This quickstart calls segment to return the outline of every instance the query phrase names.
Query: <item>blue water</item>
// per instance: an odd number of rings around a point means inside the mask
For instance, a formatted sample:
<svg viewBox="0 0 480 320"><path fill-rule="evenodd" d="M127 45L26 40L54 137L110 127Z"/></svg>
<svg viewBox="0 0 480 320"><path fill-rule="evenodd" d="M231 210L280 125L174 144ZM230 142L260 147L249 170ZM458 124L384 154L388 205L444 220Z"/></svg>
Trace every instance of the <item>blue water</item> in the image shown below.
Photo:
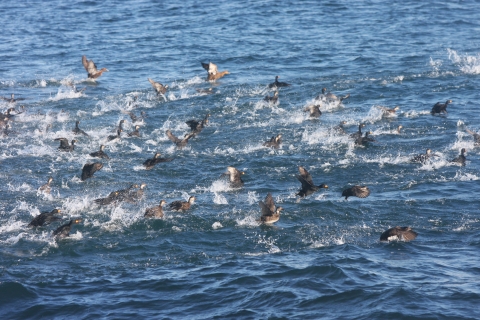
<svg viewBox="0 0 480 320"><path fill-rule="evenodd" d="M480 285L479 149L465 129L480 131L478 105L480 81L480 7L477 1L219 1L214 3L175 1L0 2L2 29L0 37L0 96L26 98L14 104L0 100L0 111L26 106L11 124L11 134L0 137L0 318L5 319L77 318L258 319L477 319ZM118 206L97 206L93 200L142 181L147 184L144 197L138 204L122 203ZM203 118L209 112L210 124L181 151L164 134L168 128L179 137L190 131L184 121ZM165 218L144 220L145 209L165 201L186 200L193 195L197 200L186 214L165 209ZM323 103L321 118L312 121L304 110L325 87L339 96L352 95L341 104ZM260 202L270 192L283 210L279 221L271 226L259 225ZM316 184L325 183L330 186L298 202L298 166L305 166ZM361 122L377 141L362 148L354 145L353 140L330 129L344 119L347 133L354 133ZM112 160L100 160L105 166L91 179L80 181L81 169L102 143ZM396 225L412 227L419 235L413 242L379 242L381 232ZM62 209L62 221L34 230L26 226L39 212ZM89 81L80 59L83 54L108 70L95 82ZM222 175L230 165L245 172L243 189L232 189ZM280 89L277 106L263 101L275 76L293 85ZM199 62L211 61L230 74L211 84ZM340 197L342 190L356 184L369 186L372 194L366 199ZM59 226L78 216L83 219L64 240L55 240L51 233ZM141 164L156 152L175 159L146 171ZM141 138L130 138L125 134L135 129L128 112L147 114L140 124ZM438 155L425 165L409 163L411 158L429 148ZM78 139L74 153L57 151L57 138ZM263 148L263 142L280 133L284 136L280 150ZM451 99L447 115L431 116L432 105ZM126 120L121 141L106 142L122 118ZM170 86L164 97L157 97L147 78ZM448 162L466 147L468 162L464 168ZM50 175L54 178L50 196L36 192ZM400 107L395 116L383 117L379 106ZM77 119L89 138L71 133ZM212 87L215 93L208 96L195 91ZM76 93L68 83L86 91ZM393 132L400 124L404 127L400 134Z"/></svg>

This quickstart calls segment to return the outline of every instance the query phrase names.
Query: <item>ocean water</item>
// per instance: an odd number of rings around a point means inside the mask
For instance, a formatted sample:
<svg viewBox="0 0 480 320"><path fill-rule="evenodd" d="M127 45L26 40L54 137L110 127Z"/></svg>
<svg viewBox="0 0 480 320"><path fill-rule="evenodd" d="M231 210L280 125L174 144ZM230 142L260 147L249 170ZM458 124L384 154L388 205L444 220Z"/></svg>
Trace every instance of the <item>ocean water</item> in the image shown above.
<svg viewBox="0 0 480 320"><path fill-rule="evenodd" d="M135 318L180 319L477 319L480 293L479 149L466 129L480 131L478 104L480 81L480 4L476 1L216 1L213 5L201 1L167 1L1 2L2 30L0 37L0 96L25 98L15 103L0 101L2 113L12 106L18 110L7 135L0 134L0 315L1 319L130 319ZM134 184L146 183L145 194L139 202L99 207L93 200ZM167 128L179 137L190 131L185 121L202 118L210 113L210 124L181 151L165 135ZM164 219L144 219L145 209L164 201L187 200L191 195L197 200L185 214L165 209ZM284 210L275 225L259 225L260 203L269 192ZM329 187L299 201L298 166L305 166L316 184L326 183ZM323 87L340 96L351 95L341 103L322 103L320 119L312 119L302 110L315 102ZM345 130L351 134L364 122L376 141L364 147L355 146L352 139L331 129L346 120ZM379 242L380 233L393 226L411 226L419 235L414 241ZM36 214L59 207L63 220L35 229L26 227ZM80 60L83 54L108 70L95 82L89 80ZM222 175L230 165L243 171L244 188L232 188ZM200 62L212 62L231 74L209 83ZM341 198L342 190L353 185L368 185L372 194L367 198ZM76 217L83 219L65 239L57 240L51 235L56 228ZM292 86L280 88L278 104L263 101L274 92L268 86L277 74ZM104 168L84 182L80 178L83 164L100 160ZM156 152L175 159L146 171L142 163ZM127 112L143 113L147 116L139 122L141 138L127 137L135 126ZM424 165L411 163L411 158L429 148L437 155ZM57 151L59 137L79 140L71 153ZM451 99L447 115L430 115L433 104ZM280 149L268 149L261 145L276 134L284 135ZM147 77L170 87L164 97L156 95ZM106 142L123 118L125 131L119 141ZM103 144L111 160L95 159L88 155ZM463 167L449 162L465 147L468 163ZM52 194L44 195L36 190L52 176ZM384 117L380 107L401 107L394 116ZM77 120L89 136L75 136L72 131ZM196 90L210 88L215 92L207 96Z"/></svg>

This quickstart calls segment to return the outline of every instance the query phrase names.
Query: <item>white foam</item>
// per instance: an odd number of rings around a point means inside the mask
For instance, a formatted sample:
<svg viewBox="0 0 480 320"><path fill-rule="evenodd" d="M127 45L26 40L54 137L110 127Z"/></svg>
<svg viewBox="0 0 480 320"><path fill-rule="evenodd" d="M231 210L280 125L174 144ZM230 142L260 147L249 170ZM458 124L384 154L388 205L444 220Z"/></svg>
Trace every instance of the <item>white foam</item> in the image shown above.
<svg viewBox="0 0 480 320"><path fill-rule="evenodd" d="M461 71L466 74L480 74L480 53L474 56L465 54L458 54L457 51L447 48L449 58L454 64L458 66Z"/></svg>
<svg viewBox="0 0 480 320"><path fill-rule="evenodd" d="M216 230L217 229L223 228L223 225L219 222L214 222L212 226L212 228Z"/></svg>

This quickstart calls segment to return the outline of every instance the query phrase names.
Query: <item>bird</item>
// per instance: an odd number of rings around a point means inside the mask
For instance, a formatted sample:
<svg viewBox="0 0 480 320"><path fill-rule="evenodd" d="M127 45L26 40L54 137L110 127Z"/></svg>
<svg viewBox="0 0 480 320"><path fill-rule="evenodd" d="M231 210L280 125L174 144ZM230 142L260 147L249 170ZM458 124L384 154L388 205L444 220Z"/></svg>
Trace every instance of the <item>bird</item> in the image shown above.
<svg viewBox="0 0 480 320"><path fill-rule="evenodd" d="M397 226L392 228L391 228L383 232L380 237L380 241L385 241L398 240L409 241L414 240L417 236L418 234L409 227L401 227Z"/></svg>
<svg viewBox="0 0 480 320"><path fill-rule="evenodd" d="M84 54L82 57L82 63L88 74L88 78L91 79L96 79L100 77L101 76L103 72L107 71L108 72L109 70L105 68L100 69L102 70L97 70L97 67L93 61L94 60L87 60L86 56Z"/></svg>
<svg viewBox="0 0 480 320"><path fill-rule="evenodd" d="M348 123L345 121L341 121L339 124L339 125L333 127L332 130L339 134L346 134L346 132L344 128L344 124L345 125Z"/></svg>
<svg viewBox="0 0 480 320"><path fill-rule="evenodd" d="M459 165L465 166L466 162L466 158L464 154L466 153L466 149L462 147L460 155L453 159L451 162L461 164Z"/></svg>
<svg viewBox="0 0 480 320"><path fill-rule="evenodd" d="M208 123L209 120L208 119L210 116L210 114L206 114L203 120L197 121L199 120L192 120L186 121L186 124L191 128L191 132L195 134L195 135L199 134Z"/></svg>
<svg viewBox="0 0 480 320"><path fill-rule="evenodd" d="M356 140L357 139L361 137L362 137L362 131L361 131L364 126L365 128L365 124L361 123L360 125L359 123L358 131L354 133L350 134L350 137Z"/></svg>
<svg viewBox="0 0 480 320"><path fill-rule="evenodd" d="M334 94L330 92L329 91L328 93L326 88L322 88L322 94L319 95L314 99L319 100L320 100L324 102L341 102L346 99L350 97L350 94L348 94L342 97L338 97Z"/></svg>
<svg viewBox="0 0 480 320"><path fill-rule="evenodd" d="M159 157L162 155L158 152L156 152L153 158L145 160L143 163L143 164L146 168L148 170L152 169L156 164L164 162L168 162L173 160L173 158L163 158Z"/></svg>
<svg viewBox="0 0 480 320"><path fill-rule="evenodd" d="M302 186L301 188L296 195L301 196L299 197L303 198L307 196L322 188L328 189L328 185L324 184L318 185L319 186L314 185L312 178L308 171L302 166L299 166L298 169L300 173L297 177L297 179L301 182Z"/></svg>
<svg viewBox="0 0 480 320"><path fill-rule="evenodd" d="M474 132L468 129L466 129L467 133L471 134L473 136L474 140L474 144L476 145L480 145L480 134Z"/></svg>
<svg viewBox="0 0 480 320"><path fill-rule="evenodd" d="M269 84L269 88L273 88L284 87L291 86L291 84L284 82L279 82L278 80L279 76L277 75L274 82Z"/></svg>
<svg viewBox="0 0 480 320"><path fill-rule="evenodd" d="M16 115L17 115L22 113L24 112L18 112L17 110L17 114L15 115L11 113L14 111L16 111L15 108L9 108L4 114L0 114L0 119L8 121L13 121Z"/></svg>
<svg viewBox="0 0 480 320"><path fill-rule="evenodd" d="M179 201L181 200L174 201L168 205L171 210L181 211L185 211L189 209L196 199L194 196L190 196L188 200L189 201Z"/></svg>
<svg viewBox="0 0 480 320"><path fill-rule="evenodd" d="M89 136L85 131L79 128L79 123L81 122L77 120L75 126L76 127L72 130L75 135L82 134L82 135Z"/></svg>
<svg viewBox="0 0 480 320"><path fill-rule="evenodd" d="M132 123L140 122L141 121L146 117L146 113L143 111L141 111L140 114L140 116L136 116L133 112L126 112L129 116L132 121Z"/></svg>
<svg viewBox="0 0 480 320"><path fill-rule="evenodd" d="M322 114L322 112L320 110L320 105L310 105L304 109L304 112L308 112L311 114L309 114L311 118L317 118L321 116Z"/></svg>
<svg viewBox="0 0 480 320"><path fill-rule="evenodd" d="M33 219L28 225L28 227L37 227L46 225L58 220L61 220L61 218L57 216L54 216L59 213L60 213L61 209L53 209L52 211L48 212L42 212Z"/></svg>
<svg viewBox="0 0 480 320"><path fill-rule="evenodd" d="M10 98L5 97L1 97L1 99L6 101L10 103L14 103L18 101L25 100L25 98L15 98L15 95L12 93Z"/></svg>
<svg viewBox="0 0 480 320"><path fill-rule="evenodd" d="M269 96L267 95L264 99L264 101L274 104L276 104L278 101L278 95L279 93L277 89L276 91L275 91L273 96Z"/></svg>
<svg viewBox="0 0 480 320"><path fill-rule="evenodd" d="M46 194L50 194L51 190L51 186L50 186L53 179L52 177L49 177L47 183L44 184L38 188L38 192L44 193Z"/></svg>
<svg viewBox="0 0 480 320"><path fill-rule="evenodd" d="M235 168L231 166L227 167L227 172L221 175L227 175L229 176L230 186L232 188L239 188L243 187L244 183L244 182L241 178L242 175L245 174L243 171L240 171Z"/></svg>
<svg viewBox="0 0 480 320"><path fill-rule="evenodd" d="M106 159L110 159L108 155L104 152L105 146L106 145L101 145L98 151L90 153L89 155L93 157L96 157Z"/></svg>
<svg viewBox="0 0 480 320"><path fill-rule="evenodd" d="M94 200L94 202L100 205L106 205L110 204L114 202L117 202L121 200L119 196L119 191L112 191L107 197L103 198L99 198Z"/></svg>
<svg viewBox="0 0 480 320"><path fill-rule="evenodd" d="M78 224L78 223L82 222L82 219L71 219L70 222L66 224L61 226L54 231L52 235L54 237L57 239L61 239L66 237L69 236L71 230L71 226L74 224Z"/></svg>
<svg viewBox="0 0 480 320"><path fill-rule="evenodd" d="M145 212L144 217L147 218L162 218L164 215L163 211L163 207L166 203L166 201L165 200L161 200L158 206L151 207L146 209Z"/></svg>
<svg viewBox="0 0 480 320"><path fill-rule="evenodd" d="M138 125L136 125L135 128L135 130L129 133L128 134L129 137L141 137L141 135L139 131L140 126Z"/></svg>
<svg viewBox="0 0 480 320"><path fill-rule="evenodd" d="M263 143L263 146L272 148L277 149L279 148L282 141L282 134L278 134L277 136L274 136L269 140Z"/></svg>
<svg viewBox="0 0 480 320"><path fill-rule="evenodd" d="M437 113L443 113L447 114L446 107L447 109L448 104L452 103L454 101L450 100L448 100L444 103L437 102L432 108L431 113L433 115Z"/></svg>
<svg viewBox="0 0 480 320"><path fill-rule="evenodd" d="M280 217L280 211L284 209L281 207L276 207L276 206L272 197L271 193L268 193L264 201L259 201L259 205L261 209L262 213L262 215L259 220L259 221L263 223L268 224L274 223L278 221Z"/></svg>
<svg viewBox="0 0 480 320"><path fill-rule="evenodd" d="M360 186L356 185L347 189L343 190L342 195L342 197L345 196L345 200L348 200L348 197L355 196L355 197L364 198L368 197L370 195L370 191L368 187L366 186Z"/></svg>
<svg viewBox="0 0 480 320"><path fill-rule="evenodd" d="M60 146L57 148L61 151L69 152L73 151L75 147L75 142L76 144L77 140L73 139L70 145L66 138L56 138L55 141L60 141Z"/></svg>
<svg viewBox="0 0 480 320"><path fill-rule="evenodd" d="M141 183L141 184L138 189L139 190L134 191L130 191L124 198L125 201L131 203L136 203L143 198L144 194L144 190L146 186L146 183Z"/></svg>
<svg viewBox="0 0 480 320"><path fill-rule="evenodd" d="M164 95L166 92L168 88L168 85L164 85L160 83L156 82L150 78L148 78L148 80L151 84L152 86L155 90L158 96L159 94Z"/></svg>
<svg viewBox="0 0 480 320"><path fill-rule="evenodd" d="M432 150L431 149L427 149L425 153L426 154L421 154L414 157L410 160L410 162L419 163L425 164L430 158L431 156L435 156L436 155L432 154Z"/></svg>
<svg viewBox="0 0 480 320"><path fill-rule="evenodd" d="M118 139L122 138L121 137L121 132L124 130L120 128L119 128L116 135L110 135L107 137L107 141L112 141Z"/></svg>
<svg viewBox="0 0 480 320"><path fill-rule="evenodd" d="M103 168L103 164L99 162L94 162L96 163L88 163L83 166L82 171L81 177L81 181L84 181L89 178L93 177L94 173L102 169Z"/></svg>
<svg viewBox="0 0 480 320"><path fill-rule="evenodd" d="M403 129L403 126L401 125L400 124L394 132L395 133L400 134L401 133L401 129Z"/></svg>
<svg viewBox="0 0 480 320"><path fill-rule="evenodd" d="M367 131L363 137L358 137L355 141L355 145L365 145L369 142L374 142L375 140L368 136L372 133L369 131Z"/></svg>
<svg viewBox="0 0 480 320"><path fill-rule="evenodd" d="M123 125L125 121L124 119L123 119L119 121L119 124L116 130L116 131L121 130L123 131Z"/></svg>
<svg viewBox="0 0 480 320"><path fill-rule="evenodd" d="M393 115L401 108L398 106L393 107L395 108L389 108L382 106L377 106L382 112L384 116L388 116Z"/></svg>
<svg viewBox="0 0 480 320"><path fill-rule="evenodd" d="M170 130L166 130L166 133L168 137L171 141L175 143L178 148L181 149L184 147L188 144L188 140L194 136L194 133L186 133L183 139L179 139L179 138L172 134Z"/></svg>
<svg viewBox="0 0 480 320"><path fill-rule="evenodd" d="M219 79L228 74L230 74L229 71L225 70L226 71L219 72L217 67L218 66L211 62L207 63L205 63L201 62L202 67L206 70L208 74L207 79L209 81L214 81Z"/></svg>

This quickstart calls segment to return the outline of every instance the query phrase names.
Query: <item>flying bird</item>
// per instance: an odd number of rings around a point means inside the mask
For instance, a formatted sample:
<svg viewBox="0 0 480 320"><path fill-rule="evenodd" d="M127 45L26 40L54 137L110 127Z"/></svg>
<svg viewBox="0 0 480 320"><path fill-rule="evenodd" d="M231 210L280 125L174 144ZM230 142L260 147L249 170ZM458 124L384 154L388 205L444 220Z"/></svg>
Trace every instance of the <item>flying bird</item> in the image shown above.
<svg viewBox="0 0 480 320"><path fill-rule="evenodd" d="M108 72L109 70L105 68L100 69L102 70L97 70L97 67L93 61L94 60L87 60L86 56L84 54L82 57L82 63L88 74L88 78L92 79L96 79L102 75L102 73L107 71Z"/></svg>
<svg viewBox="0 0 480 320"><path fill-rule="evenodd" d="M263 223L268 224L274 223L278 221L280 217L280 211L284 209L281 207L276 207L276 206L272 197L271 193L268 193L264 201L260 201L259 204L260 207L262 212L262 216L260 217L259 221Z"/></svg>
<svg viewBox="0 0 480 320"><path fill-rule="evenodd" d="M370 191L368 187L366 186L357 186L357 185L350 188L343 190L342 195L342 197L345 196L345 200L348 200L348 197L355 196L355 197L364 198L368 197L370 195Z"/></svg>
<svg viewBox="0 0 480 320"><path fill-rule="evenodd" d="M296 195L300 196L302 198L314 193L316 191L322 188L327 188L329 187L325 184L317 185L319 186L314 185L313 180L311 176L307 170L304 167L300 166L298 168L300 173L301 174L297 176L297 179L301 182L302 186L298 193Z"/></svg>

